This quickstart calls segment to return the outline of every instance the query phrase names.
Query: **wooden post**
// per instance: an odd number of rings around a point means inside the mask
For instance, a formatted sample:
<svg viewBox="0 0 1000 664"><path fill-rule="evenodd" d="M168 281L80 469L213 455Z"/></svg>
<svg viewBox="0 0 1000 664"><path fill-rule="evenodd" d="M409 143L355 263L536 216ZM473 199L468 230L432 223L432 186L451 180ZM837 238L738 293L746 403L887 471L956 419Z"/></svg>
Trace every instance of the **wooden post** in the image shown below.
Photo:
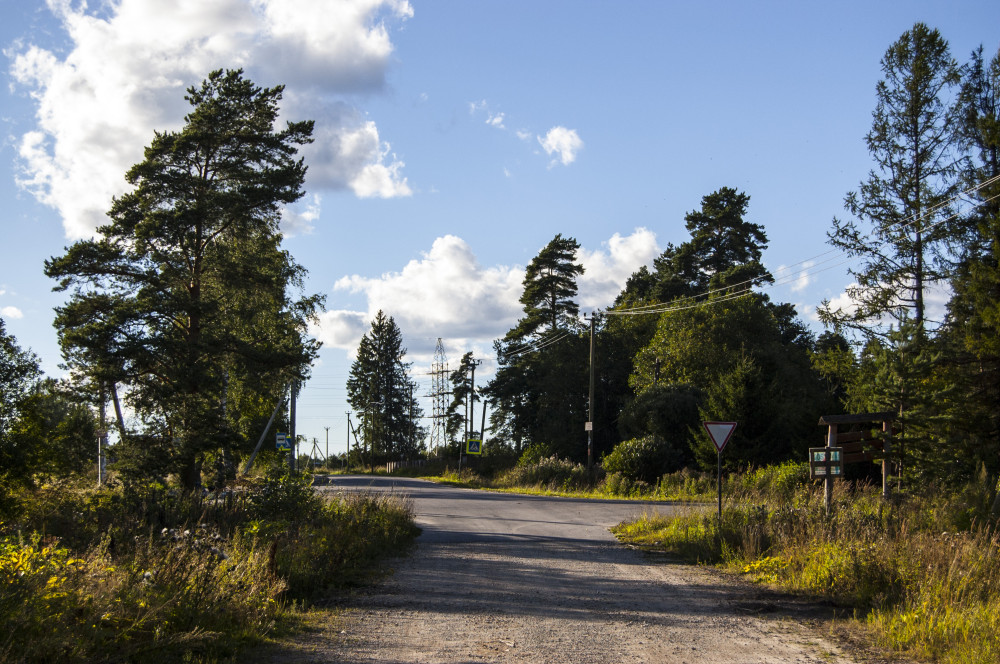
<svg viewBox="0 0 1000 664"><path fill-rule="evenodd" d="M831 509L833 482L833 478L828 470L824 480L825 492L825 505L826 515L829 517ZM834 423L829 424L826 448L837 447L837 439L838 425Z"/></svg>
<svg viewBox="0 0 1000 664"><path fill-rule="evenodd" d="M882 477L882 493L883 499L889 499L889 459L891 448L891 443L892 427L891 422L887 420L882 420L883 442Z"/></svg>

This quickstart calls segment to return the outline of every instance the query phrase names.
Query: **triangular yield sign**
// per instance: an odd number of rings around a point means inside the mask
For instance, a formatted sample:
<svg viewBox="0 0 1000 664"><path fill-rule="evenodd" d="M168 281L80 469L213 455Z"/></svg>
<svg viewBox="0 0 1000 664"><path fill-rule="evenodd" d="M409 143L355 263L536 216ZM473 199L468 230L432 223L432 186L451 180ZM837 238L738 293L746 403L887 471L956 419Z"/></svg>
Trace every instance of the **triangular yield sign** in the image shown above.
<svg viewBox="0 0 1000 664"><path fill-rule="evenodd" d="M737 425L737 422L703 422L703 425L713 442L719 452L723 450Z"/></svg>

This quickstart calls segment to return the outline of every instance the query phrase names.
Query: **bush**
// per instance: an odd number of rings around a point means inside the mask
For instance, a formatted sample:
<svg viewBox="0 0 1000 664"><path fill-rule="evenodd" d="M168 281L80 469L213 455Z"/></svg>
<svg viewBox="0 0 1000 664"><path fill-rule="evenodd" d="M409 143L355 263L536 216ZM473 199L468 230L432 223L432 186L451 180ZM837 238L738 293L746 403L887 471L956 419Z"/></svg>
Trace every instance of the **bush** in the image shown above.
<svg viewBox="0 0 1000 664"><path fill-rule="evenodd" d="M552 453L549 445L539 442L535 442L528 446L521 455L517 463L519 467L538 465L542 460L548 458Z"/></svg>
<svg viewBox="0 0 1000 664"><path fill-rule="evenodd" d="M513 487L534 487L557 491L582 491L594 487L598 480L598 474L592 471L588 471L586 467L568 460L560 460L555 455L530 465L519 462L517 466L501 474L496 481L497 486L506 488Z"/></svg>
<svg viewBox="0 0 1000 664"><path fill-rule="evenodd" d="M643 481L648 484L655 484L661 475L678 467L682 459L681 454L667 442L655 439L651 435L624 441L615 446L613 450L603 458L602 465L607 473L620 473L627 482Z"/></svg>

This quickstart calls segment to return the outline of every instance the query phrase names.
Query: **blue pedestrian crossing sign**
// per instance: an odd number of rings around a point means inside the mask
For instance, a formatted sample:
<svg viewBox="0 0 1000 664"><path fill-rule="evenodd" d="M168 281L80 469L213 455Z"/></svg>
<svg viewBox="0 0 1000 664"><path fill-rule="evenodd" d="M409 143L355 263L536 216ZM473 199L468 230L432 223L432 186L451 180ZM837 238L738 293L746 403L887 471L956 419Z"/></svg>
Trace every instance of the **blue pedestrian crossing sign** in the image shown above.
<svg viewBox="0 0 1000 664"><path fill-rule="evenodd" d="M276 450L281 451L291 451L291 441L287 438L287 433L281 432L276 433Z"/></svg>
<svg viewBox="0 0 1000 664"><path fill-rule="evenodd" d="M470 436L467 441L466 452L469 455L482 455L482 440L479 432L471 432Z"/></svg>

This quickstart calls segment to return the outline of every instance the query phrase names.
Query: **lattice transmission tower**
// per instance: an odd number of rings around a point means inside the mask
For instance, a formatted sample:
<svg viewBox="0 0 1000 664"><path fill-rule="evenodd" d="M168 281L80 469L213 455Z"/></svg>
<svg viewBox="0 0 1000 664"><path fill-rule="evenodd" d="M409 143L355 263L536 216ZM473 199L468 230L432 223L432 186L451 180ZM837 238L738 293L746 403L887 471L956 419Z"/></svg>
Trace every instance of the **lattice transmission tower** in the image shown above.
<svg viewBox="0 0 1000 664"><path fill-rule="evenodd" d="M446 430L449 388L448 381L449 372L447 361L441 338L438 338L431 370L432 380L431 396L433 400L432 425L430 448L433 453L437 453L438 449L448 444Z"/></svg>

